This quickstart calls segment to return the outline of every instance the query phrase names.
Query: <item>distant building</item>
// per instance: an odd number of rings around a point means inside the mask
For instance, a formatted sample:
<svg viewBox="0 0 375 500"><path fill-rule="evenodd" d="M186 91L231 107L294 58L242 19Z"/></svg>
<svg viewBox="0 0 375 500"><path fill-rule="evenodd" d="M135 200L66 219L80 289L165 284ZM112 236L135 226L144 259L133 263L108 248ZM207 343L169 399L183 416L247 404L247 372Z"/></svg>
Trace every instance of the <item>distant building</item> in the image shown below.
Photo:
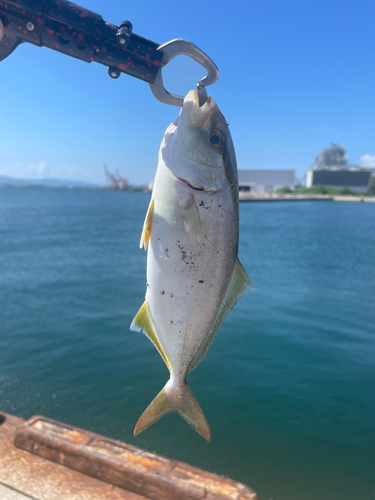
<svg viewBox="0 0 375 500"><path fill-rule="evenodd" d="M361 192L365 192L373 174L374 168L364 168L354 165L348 165L348 161L345 156L346 151L342 146L332 143L330 148L323 149L319 156L315 158L315 163L308 171L306 175L306 187L310 188L315 185L320 184L328 186L332 186L340 189L347 188L352 191Z"/></svg>
<svg viewBox="0 0 375 500"><path fill-rule="evenodd" d="M248 191L255 193L272 192L279 188L287 186L294 190L295 170L257 170L253 169L243 170L238 170L239 191Z"/></svg>

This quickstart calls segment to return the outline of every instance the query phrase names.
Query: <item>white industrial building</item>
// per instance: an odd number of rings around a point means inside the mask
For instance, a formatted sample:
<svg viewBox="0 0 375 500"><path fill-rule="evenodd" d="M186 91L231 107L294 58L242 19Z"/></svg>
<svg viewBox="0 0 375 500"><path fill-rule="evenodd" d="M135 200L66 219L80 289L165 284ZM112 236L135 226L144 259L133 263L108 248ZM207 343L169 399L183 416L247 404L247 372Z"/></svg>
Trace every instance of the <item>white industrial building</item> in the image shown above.
<svg viewBox="0 0 375 500"><path fill-rule="evenodd" d="M318 184L335 187L339 189L347 188L351 191L356 192L366 192L373 173L373 168L363 168L356 166L347 166L345 167L324 167L326 168L313 167L309 169L306 175L306 187L309 188Z"/></svg>
<svg viewBox="0 0 375 500"><path fill-rule="evenodd" d="M331 148L323 149L319 156L315 160L315 164L307 171L306 178L306 187L309 188L318 184L335 187L341 189L347 188L351 191L358 192L366 192L375 168L364 168L353 165L349 165L345 155L345 149L341 146L337 144L331 144Z"/></svg>
<svg viewBox="0 0 375 500"><path fill-rule="evenodd" d="M260 170L254 169L239 169L238 174L239 190L255 193L271 192L282 187L289 187L294 190L295 178L295 170L276 170L264 169Z"/></svg>

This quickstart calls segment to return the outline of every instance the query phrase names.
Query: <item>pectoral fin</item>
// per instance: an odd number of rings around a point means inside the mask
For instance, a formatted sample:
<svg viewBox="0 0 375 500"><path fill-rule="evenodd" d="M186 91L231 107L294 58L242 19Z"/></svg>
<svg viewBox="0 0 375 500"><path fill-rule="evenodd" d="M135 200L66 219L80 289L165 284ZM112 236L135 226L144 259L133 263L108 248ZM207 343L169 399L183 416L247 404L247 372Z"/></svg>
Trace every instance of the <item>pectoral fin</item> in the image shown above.
<svg viewBox="0 0 375 500"><path fill-rule="evenodd" d="M189 203L185 206L182 214L182 218L184 225L185 230L190 236L194 238L197 244L200 245L202 241L202 225L200 216L196 201L192 195L190 195Z"/></svg>
<svg viewBox="0 0 375 500"><path fill-rule="evenodd" d="M152 324L147 308L146 302L144 302L142 306L133 320L130 326L130 330L139 332L143 330L143 331L148 337L155 346L159 352L166 364L170 371L170 366L166 356L163 350Z"/></svg>
<svg viewBox="0 0 375 500"><path fill-rule="evenodd" d="M154 199L152 198L150 202L144 223L140 242L140 248L144 247L146 251L148 246L149 238L150 240L152 222L153 218L154 208Z"/></svg>
<svg viewBox="0 0 375 500"><path fill-rule="evenodd" d="M237 259L229 286L220 308L212 324L210 329L203 342L189 366L188 373L194 370L204 358L215 336L227 315L247 289L247 286L251 286L251 281L239 260Z"/></svg>

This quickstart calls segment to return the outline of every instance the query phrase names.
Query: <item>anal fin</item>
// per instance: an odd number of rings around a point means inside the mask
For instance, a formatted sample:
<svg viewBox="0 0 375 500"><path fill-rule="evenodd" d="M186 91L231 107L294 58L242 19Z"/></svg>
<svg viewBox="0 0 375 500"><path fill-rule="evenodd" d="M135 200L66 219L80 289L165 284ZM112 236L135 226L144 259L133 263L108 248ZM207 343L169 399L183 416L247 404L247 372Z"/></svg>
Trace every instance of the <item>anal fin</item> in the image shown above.
<svg viewBox="0 0 375 500"><path fill-rule="evenodd" d="M250 279L239 260L237 259L229 285L225 296L218 312L212 324L210 329L195 356L189 366L188 372L193 371L199 364L205 356L224 320L228 314L243 294L245 294L248 286L252 287Z"/></svg>
<svg viewBox="0 0 375 500"><path fill-rule="evenodd" d="M142 306L139 310L132 322L130 326L130 330L139 332L142 331L144 332L155 346L166 364L170 371L170 366L167 358L163 350L159 340L153 327L147 308L146 302L144 302Z"/></svg>
<svg viewBox="0 0 375 500"><path fill-rule="evenodd" d="M149 205L146 215L143 227L140 243L140 248L144 247L146 251L148 245L149 239L150 239L152 223L154 210L154 199L152 198Z"/></svg>

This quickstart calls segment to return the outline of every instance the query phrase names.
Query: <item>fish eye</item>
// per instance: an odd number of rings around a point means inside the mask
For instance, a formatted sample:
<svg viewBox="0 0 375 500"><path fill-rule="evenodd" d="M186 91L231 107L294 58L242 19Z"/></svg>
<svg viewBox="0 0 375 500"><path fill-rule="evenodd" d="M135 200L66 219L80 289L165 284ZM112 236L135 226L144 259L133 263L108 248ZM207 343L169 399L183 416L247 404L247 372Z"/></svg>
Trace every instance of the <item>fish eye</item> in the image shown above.
<svg viewBox="0 0 375 500"><path fill-rule="evenodd" d="M219 149L222 147L223 143L223 139L220 133L219 132L215 132L211 134L210 139L211 146L215 149Z"/></svg>

